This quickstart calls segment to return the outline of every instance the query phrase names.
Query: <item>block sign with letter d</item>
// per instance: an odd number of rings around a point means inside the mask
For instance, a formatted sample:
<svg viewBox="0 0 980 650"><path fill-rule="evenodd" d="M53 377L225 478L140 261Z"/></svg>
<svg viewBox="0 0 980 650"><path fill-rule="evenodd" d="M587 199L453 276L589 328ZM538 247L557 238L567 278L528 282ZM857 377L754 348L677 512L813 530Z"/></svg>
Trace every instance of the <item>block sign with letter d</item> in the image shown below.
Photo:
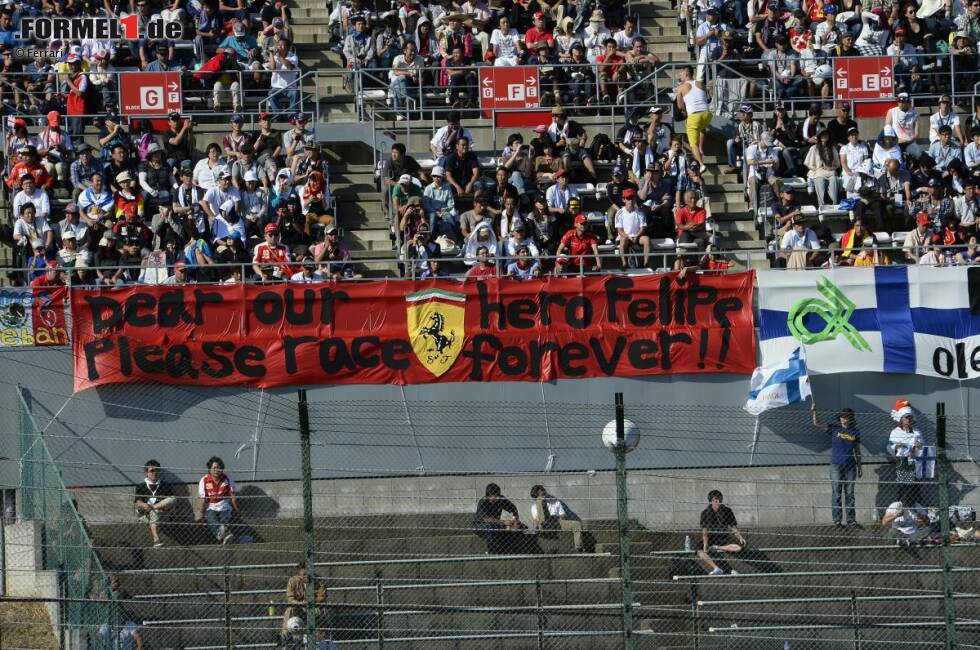
<svg viewBox="0 0 980 650"><path fill-rule="evenodd" d="M161 116L173 111L180 111L182 103L181 76L179 72L125 72L120 74L119 92L120 96L120 114L134 116Z"/></svg>

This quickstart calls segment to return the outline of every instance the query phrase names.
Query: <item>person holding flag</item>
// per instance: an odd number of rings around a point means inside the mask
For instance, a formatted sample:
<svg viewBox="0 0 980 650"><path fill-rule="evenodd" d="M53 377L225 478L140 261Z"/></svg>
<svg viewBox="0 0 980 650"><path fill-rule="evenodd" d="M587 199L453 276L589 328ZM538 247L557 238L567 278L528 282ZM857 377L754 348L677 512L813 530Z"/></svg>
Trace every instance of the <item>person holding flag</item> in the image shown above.
<svg viewBox="0 0 980 650"><path fill-rule="evenodd" d="M832 493L831 511L834 525L839 528L843 528L842 515L846 509L846 527L857 527L855 512L854 485L855 477L862 477L860 431L857 426L855 412L850 408L845 408L836 414L837 423L825 424L820 421L815 402L811 402L811 412L813 424L827 433L831 438L830 476Z"/></svg>

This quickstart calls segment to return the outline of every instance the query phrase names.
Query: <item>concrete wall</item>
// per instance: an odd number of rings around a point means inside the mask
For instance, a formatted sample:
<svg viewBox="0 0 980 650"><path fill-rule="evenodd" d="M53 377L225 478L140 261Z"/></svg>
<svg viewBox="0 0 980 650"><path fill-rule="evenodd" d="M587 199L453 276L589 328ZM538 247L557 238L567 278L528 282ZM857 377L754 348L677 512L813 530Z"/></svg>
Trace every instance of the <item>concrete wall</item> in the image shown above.
<svg viewBox="0 0 980 650"><path fill-rule="evenodd" d="M52 599L44 604L51 621L60 621L59 590L57 572L43 570L43 525L39 522L20 522L13 524L6 524L4 530L4 559L5 595L12 597ZM52 628L56 637L60 640L61 630L56 624Z"/></svg>
<svg viewBox="0 0 980 650"><path fill-rule="evenodd" d="M748 392L748 377L732 375L681 375L627 379L616 378L559 381L548 383L480 383L397 386L316 386L310 388L314 476L324 478L460 473L544 471L552 455L551 470L610 470L613 456L600 445L599 431L614 416L613 395L624 392L627 416L637 423L643 439L629 460L634 468L717 467L824 463L830 442L810 424L807 409L790 407L763 414L755 445L755 420L741 409ZM138 384L107 386L72 395L72 358L70 349L0 350L0 411L5 415L6 435L0 436L0 485L18 486L19 476L15 386L20 383L29 394L33 411L68 485L122 485L142 479L142 463L149 458L161 460L176 481L191 482L203 475L205 461L214 453L224 458L230 474L239 480L284 480L300 478L295 389L263 390ZM922 412L919 422L928 440L935 440L932 419L936 401L945 401L949 418L948 446L954 458L972 458L977 451L969 423L980 397L977 380L961 383L912 375L856 373L813 377L812 388L822 412L849 405L859 413L866 456L881 457L889 431L894 427L887 413L898 396L908 397Z"/></svg>
<svg viewBox="0 0 980 650"><path fill-rule="evenodd" d="M792 525L825 524L830 522L830 490L827 465L804 466L676 469L672 470L630 470L628 481L630 516L651 530L682 530L695 528L709 490L720 489L743 525L766 527ZM615 477L612 471L512 475L446 476L322 480L314 482L314 514L318 517L333 517L396 514L472 513L488 482L495 481L517 506L523 519L530 519L529 488L538 482L563 499L582 519L614 519L617 515ZM252 498L243 500L244 519L302 518L302 487L299 481L241 483L241 490ZM133 523L131 491L128 486L79 489L73 494L88 524ZM894 499L889 485L881 483L888 473L886 464L868 464L856 486L857 518L860 523L869 524L879 519L883 508ZM954 463L950 503L980 507L980 493L973 488L980 482L980 467L971 462ZM923 490L923 502L932 506L938 502L933 487Z"/></svg>

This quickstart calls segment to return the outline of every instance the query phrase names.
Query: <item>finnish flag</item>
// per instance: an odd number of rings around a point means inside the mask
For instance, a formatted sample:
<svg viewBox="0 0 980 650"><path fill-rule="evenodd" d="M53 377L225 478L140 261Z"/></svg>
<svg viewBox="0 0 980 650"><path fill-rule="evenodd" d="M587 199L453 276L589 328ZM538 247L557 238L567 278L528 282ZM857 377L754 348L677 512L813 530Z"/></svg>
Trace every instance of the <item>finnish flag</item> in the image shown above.
<svg viewBox="0 0 980 650"><path fill-rule="evenodd" d="M790 357L779 364L756 368L751 378L749 398L744 407L746 411L757 416L767 410L800 402L811 396L805 353L802 347L797 347Z"/></svg>

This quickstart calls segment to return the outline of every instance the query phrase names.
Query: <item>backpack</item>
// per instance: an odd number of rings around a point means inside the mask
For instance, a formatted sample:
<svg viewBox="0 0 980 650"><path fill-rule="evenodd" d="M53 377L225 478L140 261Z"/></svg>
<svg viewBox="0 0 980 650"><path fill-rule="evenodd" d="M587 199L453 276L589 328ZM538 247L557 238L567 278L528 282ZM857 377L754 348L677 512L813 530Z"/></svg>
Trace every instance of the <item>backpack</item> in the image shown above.
<svg viewBox="0 0 980 650"><path fill-rule="evenodd" d="M600 133L595 135L591 144L591 148L590 152L593 160L600 161L609 161L615 159L615 149L611 139L606 133Z"/></svg>

